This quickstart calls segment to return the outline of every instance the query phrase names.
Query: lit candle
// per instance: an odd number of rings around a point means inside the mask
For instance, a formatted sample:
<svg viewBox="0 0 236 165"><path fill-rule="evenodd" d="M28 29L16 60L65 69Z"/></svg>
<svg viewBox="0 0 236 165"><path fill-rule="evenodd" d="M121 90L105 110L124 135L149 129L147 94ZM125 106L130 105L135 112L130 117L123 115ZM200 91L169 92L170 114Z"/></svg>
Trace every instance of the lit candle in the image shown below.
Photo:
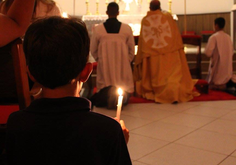
<svg viewBox="0 0 236 165"><path fill-rule="evenodd" d="M68 18L68 14L65 12L63 12L62 15L63 18Z"/></svg>
<svg viewBox="0 0 236 165"><path fill-rule="evenodd" d="M99 0L96 0L96 3L99 3Z"/></svg>
<svg viewBox="0 0 236 165"><path fill-rule="evenodd" d="M90 2L88 1L90 0L86 0L86 3Z"/></svg>
<svg viewBox="0 0 236 165"><path fill-rule="evenodd" d="M118 95L119 93L117 108L117 112L116 116L118 121L120 121L120 117L121 111L122 106L123 96L122 97L123 92L121 88L118 89Z"/></svg>

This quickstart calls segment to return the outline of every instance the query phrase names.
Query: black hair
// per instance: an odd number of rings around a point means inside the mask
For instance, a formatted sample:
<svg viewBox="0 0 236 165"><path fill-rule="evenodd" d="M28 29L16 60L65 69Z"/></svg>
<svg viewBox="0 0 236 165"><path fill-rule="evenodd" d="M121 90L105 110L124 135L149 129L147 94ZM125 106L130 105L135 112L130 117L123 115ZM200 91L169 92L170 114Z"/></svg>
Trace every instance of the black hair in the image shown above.
<svg viewBox="0 0 236 165"><path fill-rule="evenodd" d="M117 15L119 11L119 7L117 3L115 2L110 2L107 7L107 14L110 16L116 16Z"/></svg>
<svg viewBox="0 0 236 165"><path fill-rule="evenodd" d="M45 87L53 89L57 87L65 85L71 82L71 80L77 77L81 72L84 68L86 64L88 59L90 42L87 30L85 24L81 20L75 19L63 18L55 16L38 20L30 25L25 35L23 46L26 57L28 67L30 72L37 82L41 84Z"/></svg>
<svg viewBox="0 0 236 165"><path fill-rule="evenodd" d="M215 25L219 25L217 26L221 29L223 29L225 25L225 19L222 17L218 17L220 18L216 18L214 22L215 22Z"/></svg>
<svg viewBox="0 0 236 165"><path fill-rule="evenodd" d="M153 0L150 2L150 6L149 7L151 11L159 10L161 7L160 8L161 4L159 0Z"/></svg>

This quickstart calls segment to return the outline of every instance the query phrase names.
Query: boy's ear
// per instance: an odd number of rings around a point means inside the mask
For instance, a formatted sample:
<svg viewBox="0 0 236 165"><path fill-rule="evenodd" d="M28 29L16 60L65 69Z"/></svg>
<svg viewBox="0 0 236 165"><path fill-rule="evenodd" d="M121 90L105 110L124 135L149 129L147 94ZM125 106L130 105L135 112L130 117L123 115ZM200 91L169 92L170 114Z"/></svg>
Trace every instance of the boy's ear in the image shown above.
<svg viewBox="0 0 236 165"><path fill-rule="evenodd" d="M219 30L219 25L217 24L215 24L214 29L215 31Z"/></svg>
<svg viewBox="0 0 236 165"><path fill-rule="evenodd" d="M86 82L92 72L93 68L93 64L91 63L87 63L83 70L82 71L79 76L79 81L84 82Z"/></svg>
<svg viewBox="0 0 236 165"><path fill-rule="evenodd" d="M27 65L27 72L30 79L34 82L36 82L36 80L31 74Z"/></svg>

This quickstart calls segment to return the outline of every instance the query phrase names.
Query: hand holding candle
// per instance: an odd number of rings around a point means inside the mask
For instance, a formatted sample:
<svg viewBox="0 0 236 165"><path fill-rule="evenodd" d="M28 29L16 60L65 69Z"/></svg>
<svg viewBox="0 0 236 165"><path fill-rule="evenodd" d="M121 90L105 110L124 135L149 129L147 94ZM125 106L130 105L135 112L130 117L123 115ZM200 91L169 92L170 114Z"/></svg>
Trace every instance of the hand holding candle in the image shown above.
<svg viewBox="0 0 236 165"><path fill-rule="evenodd" d="M122 97L123 92L121 88L118 89L118 95L119 93L117 108L117 112L116 116L118 121L120 121L120 117L121 111L122 106L123 96Z"/></svg>

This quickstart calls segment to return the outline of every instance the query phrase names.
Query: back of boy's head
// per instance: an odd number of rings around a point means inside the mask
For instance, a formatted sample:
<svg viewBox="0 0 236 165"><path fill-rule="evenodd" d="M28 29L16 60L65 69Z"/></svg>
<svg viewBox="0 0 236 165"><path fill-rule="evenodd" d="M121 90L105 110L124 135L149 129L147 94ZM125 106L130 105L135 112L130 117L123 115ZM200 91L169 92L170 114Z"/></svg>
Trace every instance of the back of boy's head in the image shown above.
<svg viewBox="0 0 236 165"><path fill-rule="evenodd" d="M81 72L84 68L87 62L89 53L89 48L90 42L87 30L85 25L82 21L78 20L65 18L55 17L52 17L38 20L31 25L28 29L25 35L24 42L24 51L26 56L27 62L28 67L31 74L36 80L38 82L45 87L53 89L70 83L72 79L76 78Z"/></svg>
<svg viewBox="0 0 236 165"><path fill-rule="evenodd" d="M216 26L217 24L219 28L222 29L224 28L225 24L225 19L222 17L218 17L220 18L216 18L214 22Z"/></svg>

